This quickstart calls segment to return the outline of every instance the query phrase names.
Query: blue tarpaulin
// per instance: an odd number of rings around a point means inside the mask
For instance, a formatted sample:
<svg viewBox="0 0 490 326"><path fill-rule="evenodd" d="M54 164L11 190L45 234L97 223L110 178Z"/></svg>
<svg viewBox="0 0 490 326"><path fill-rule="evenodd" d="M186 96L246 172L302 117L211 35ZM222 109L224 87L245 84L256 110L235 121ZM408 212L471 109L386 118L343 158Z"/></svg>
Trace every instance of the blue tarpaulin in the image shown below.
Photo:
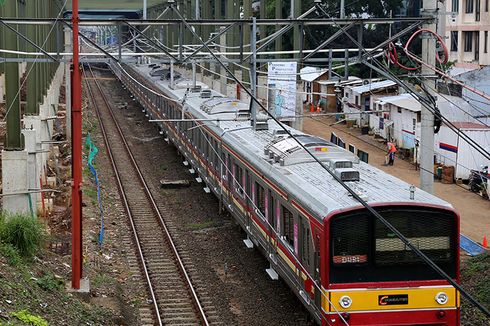
<svg viewBox="0 0 490 326"><path fill-rule="evenodd" d="M467 252L469 255L474 256L481 254L485 252L485 247L484 249L481 245L462 234L460 234L460 248Z"/></svg>
<svg viewBox="0 0 490 326"><path fill-rule="evenodd" d="M97 196L100 214L101 223L98 242L101 247L103 242L105 232L104 217L104 213L102 204L101 199L100 182L99 181L97 172L93 164L94 157L98 154L98 149L92 141L89 133L86 140L86 144L89 148L88 163L89 168L94 177L97 190Z"/></svg>

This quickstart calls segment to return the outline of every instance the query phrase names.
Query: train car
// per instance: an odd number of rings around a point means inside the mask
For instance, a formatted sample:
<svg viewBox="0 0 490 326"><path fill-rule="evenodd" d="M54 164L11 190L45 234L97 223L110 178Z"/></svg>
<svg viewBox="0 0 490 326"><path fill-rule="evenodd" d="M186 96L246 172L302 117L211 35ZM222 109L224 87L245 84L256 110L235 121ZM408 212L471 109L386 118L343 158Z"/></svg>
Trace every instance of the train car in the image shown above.
<svg viewBox="0 0 490 326"><path fill-rule="evenodd" d="M112 70L144 108L150 119L157 120L162 133L183 155L191 173L195 173L197 181L202 181L207 192L213 192L247 233L246 245L260 248L271 264L267 272L272 278L282 277L320 325L460 325L460 301L458 291L428 266L382 223L370 214L272 119L261 118L255 131L250 127L249 105L202 87L181 87L165 78L151 77L152 66L142 65L129 67L111 63ZM323 139L286 127L307 148L451 277L459 283L459 216L448 203L359 160L354 154Z"/></svg>

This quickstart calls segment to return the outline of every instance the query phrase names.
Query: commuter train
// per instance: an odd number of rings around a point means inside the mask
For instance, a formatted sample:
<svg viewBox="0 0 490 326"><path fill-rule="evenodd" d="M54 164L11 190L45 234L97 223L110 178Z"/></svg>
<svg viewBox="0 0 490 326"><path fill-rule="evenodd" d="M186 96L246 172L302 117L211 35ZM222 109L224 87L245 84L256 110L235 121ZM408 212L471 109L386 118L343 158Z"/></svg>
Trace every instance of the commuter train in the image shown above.
<svg viewBox="0 0 490 326"><path fill-rule="evenodd" d="M126 66L111 62L112 71L142 105L150 119L156 120L164 137L178 148L190 170L204 185L206 191L215 194L247 234L246 244L260 249L271 263L267 273L273 278L282 277L320 325L460 325L460 300L458 291L427 265L387 228L361 205L293 139L274 121L263 116L259 118L255 129L251 128L249 105L213 91L201 83L194 83L176 74L172 77L167 68L153 64ZM307 134L286 126L293 135L320 160L450 276L459 283L459 216L448 203L359 160L356 155L321 138Z"/></svg>

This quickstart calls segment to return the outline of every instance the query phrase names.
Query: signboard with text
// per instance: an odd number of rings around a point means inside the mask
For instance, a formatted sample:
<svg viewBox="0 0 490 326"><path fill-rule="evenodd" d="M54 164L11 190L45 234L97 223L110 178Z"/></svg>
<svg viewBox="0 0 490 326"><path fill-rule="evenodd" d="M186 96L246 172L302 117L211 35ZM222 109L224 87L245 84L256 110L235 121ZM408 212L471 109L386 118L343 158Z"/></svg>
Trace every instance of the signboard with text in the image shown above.
<svg viewBox="0 0 490 326"><path fill-rule="evenodd" d="M295 119L297 109L296 106L296 99L297 93L296 89L297 69L297 62L269 62L268 67L268 109L274 116L282 121L291 121Z"/></svg>

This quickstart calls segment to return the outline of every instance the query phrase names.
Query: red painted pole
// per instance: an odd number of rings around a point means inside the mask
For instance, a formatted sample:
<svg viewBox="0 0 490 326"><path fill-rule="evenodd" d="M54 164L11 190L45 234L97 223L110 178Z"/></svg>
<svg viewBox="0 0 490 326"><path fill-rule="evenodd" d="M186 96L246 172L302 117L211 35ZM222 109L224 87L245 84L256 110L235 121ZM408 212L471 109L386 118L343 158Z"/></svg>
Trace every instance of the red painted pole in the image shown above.
<svg viewBox="0 0 490 326"><path fill-rule="evenodd" d="M79 42L78 33L79 29L78 24L79 20L78 9L78 0L72 0L72 17L73 45L72 74L71 78L72 84L71 90L72 90L72 148L72 213L72 289L79 289L82 275L82 197L81 191L82 179L82 116L81 112L82 102L82 91L81 68L79 64Z"/></svg>

